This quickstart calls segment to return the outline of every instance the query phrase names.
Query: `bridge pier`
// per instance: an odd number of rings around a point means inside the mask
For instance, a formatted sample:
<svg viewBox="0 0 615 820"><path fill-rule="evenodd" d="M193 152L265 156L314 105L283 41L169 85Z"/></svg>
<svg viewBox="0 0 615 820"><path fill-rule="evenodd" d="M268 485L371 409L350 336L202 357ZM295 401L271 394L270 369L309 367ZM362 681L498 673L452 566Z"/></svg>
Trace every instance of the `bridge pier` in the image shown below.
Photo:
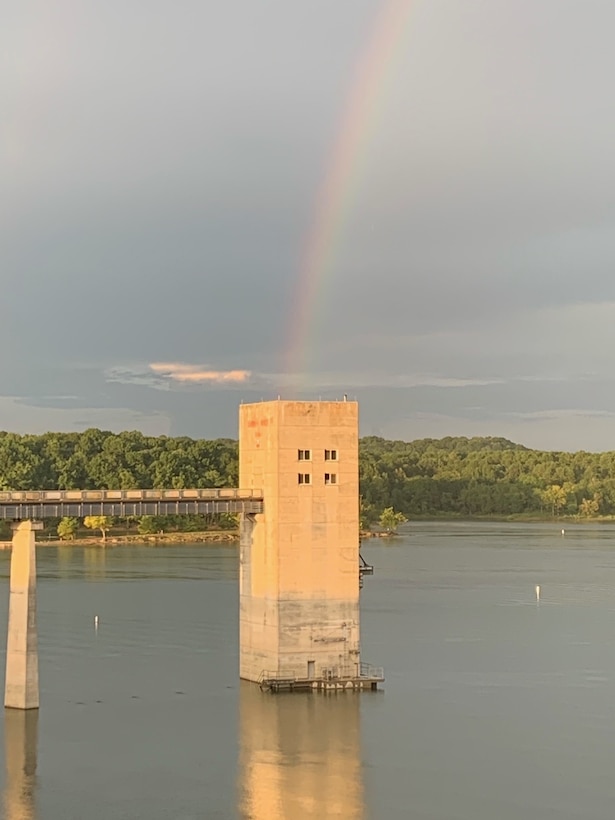
<svg viewBox="0 0 615 820"><path fill-rule="evenodd" d="M36 611L36 564L35 531L42 529L42 523L28 520L13 523L8 630L6 664L5 695L5 707L16 709L37 709L39 704L38 657Z"/></svg>

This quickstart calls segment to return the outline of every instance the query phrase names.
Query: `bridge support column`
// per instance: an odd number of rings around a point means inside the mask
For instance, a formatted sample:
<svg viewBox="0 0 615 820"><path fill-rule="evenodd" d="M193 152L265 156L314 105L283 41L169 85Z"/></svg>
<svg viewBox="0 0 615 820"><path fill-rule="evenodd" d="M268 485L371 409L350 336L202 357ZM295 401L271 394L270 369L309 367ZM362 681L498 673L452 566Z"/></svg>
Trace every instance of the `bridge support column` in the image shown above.
<svg viewBox="0 0 615 820"><path fill-rule="evenodd" d="M5 698L5 707L19 709L37 709L39 704L38 657L36 613L36 564L35 531L42 529L42 523L28 520L18 522L13 525L8 632L6 663Z"/></svg>

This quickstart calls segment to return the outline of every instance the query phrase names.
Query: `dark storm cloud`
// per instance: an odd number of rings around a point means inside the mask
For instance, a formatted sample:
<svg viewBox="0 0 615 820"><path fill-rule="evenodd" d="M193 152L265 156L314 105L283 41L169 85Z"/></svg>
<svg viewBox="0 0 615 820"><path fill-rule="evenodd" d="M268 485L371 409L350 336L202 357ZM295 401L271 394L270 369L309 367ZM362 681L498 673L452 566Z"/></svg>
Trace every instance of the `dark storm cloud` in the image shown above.
<svg viewBox="0 0 615 820"><path fill-rule="evenodd" d="M317 193L360 55L366 50L381 3L374 0L226 2L70 3L61 1L32 10L25 3L5 10L0 43L6 62L0 80L4 124L0 132L0 229L2 302L0 379L1 427L77 426L93 418L99 426L147 425L195 435L232 434L239 387L181 385L148 369L155 362L185 363L211 371L250 370L245 399L267 397L290 382L277 374L287 345L288 317L296 314L296 279ZM615 124L608 84L615 68L611 39L615 7L600 0L431 0L414 4L380 97L379 114L359 125L371 136L355 165L335 256L324 276L310 335L310 386L317 394L338 384L360 392L365 427L404 436L504 429L533 441L548 433L545 413L557 414L559 446L580 447L589 438L580 414L596 414L603 432L615 403L610 379L615 293L615 168L611 160ZM561 386L541 393L541 384Z"/></svg>

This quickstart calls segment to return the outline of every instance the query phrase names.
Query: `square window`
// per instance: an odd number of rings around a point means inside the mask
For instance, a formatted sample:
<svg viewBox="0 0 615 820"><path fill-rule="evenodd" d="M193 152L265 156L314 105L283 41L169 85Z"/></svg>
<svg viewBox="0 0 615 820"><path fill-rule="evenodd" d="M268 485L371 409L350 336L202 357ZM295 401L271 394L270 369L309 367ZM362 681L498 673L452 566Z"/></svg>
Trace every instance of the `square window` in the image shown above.
<svg viewBox="0 0 615 820"><path fill-rule="evenodd" d="M325 449L324 454L325 461L336 461L338 458L338 451L336 450L326 450Z"/></svg>
<svg viewBox="0 0 615 820"><path fill-rule="evenodd" d="M324 481L325 485L330 485L337 484L337 474L325 473L324 477Z"/></svg>
<svg viewBox="0 0 615 820"><path fill-rule="evenodd" d="M299 473L298 476L298 484L302 484L307 485L311 484L311 478L310 474Z"/></svg>
<svg viewBox="0 0 615 820"><path fill-rule="evenodd" d="M311 460L311 451L309 450L300 449L299 451L298 449L298 460L303 461L307 461Z"/></svg>

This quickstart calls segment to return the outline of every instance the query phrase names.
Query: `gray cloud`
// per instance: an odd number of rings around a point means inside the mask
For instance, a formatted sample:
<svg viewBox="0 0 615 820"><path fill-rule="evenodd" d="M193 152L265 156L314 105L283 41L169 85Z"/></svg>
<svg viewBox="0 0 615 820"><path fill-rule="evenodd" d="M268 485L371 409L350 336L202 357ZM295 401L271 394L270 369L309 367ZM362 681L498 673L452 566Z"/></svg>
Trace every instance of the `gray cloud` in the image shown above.
<svg viewBox="0 0 615 820"><path fill-rule="evenodd" d="M123 424L200 435L234 434L235 403L303 386L305 396L354 390L361 397L364 428L407 437L464 432L507 434L538 446L609 448L613 406L612 370L615 242L612 149L615 119L606 82L615 68L611 42L615 8L605 0L436 0L414 4L384 85L377 114L363 124L366 148L353 167L330 267L324 272L305 352L308 373L281 374L292 316L300 314L296 284L315 200L358 63L368 44L381 3L364 0L295 4L274 0L259 3L150 0L147 4L61 0L32 14L26 5L5 10L0 40L6 66L0 77L4 124L0 132L0 284L3 290L0 329L0 428L67 429L90 419L115 429ZM251 371L249 385L179 385L147 370L151 362L175 362L216 371Z"/></svg>

